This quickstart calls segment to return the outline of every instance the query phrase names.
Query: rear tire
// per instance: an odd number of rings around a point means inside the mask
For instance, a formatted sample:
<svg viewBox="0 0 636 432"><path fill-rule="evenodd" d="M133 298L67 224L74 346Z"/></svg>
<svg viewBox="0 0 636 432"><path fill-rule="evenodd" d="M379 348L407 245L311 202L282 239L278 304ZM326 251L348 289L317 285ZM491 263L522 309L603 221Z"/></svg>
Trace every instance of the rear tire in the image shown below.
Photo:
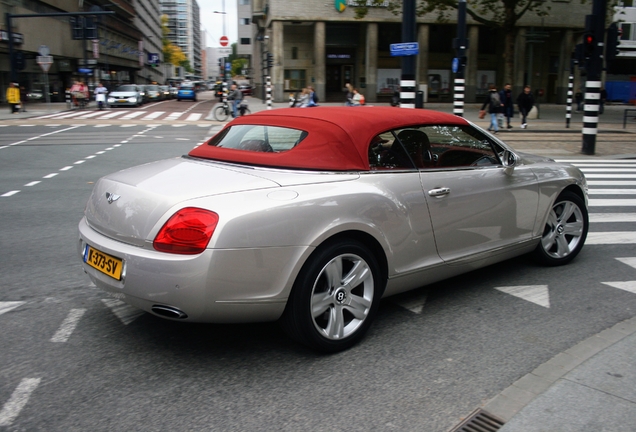
<svg viewBox="0 0 636 432"><path fill-rule="evenodd" d="M578 255L584 244L588 232L589 224L588 211L582 198L570 191L563 191L555 201L549 213L540 242L533 253L533 258L539 263L550 266L555 266L567 264Z"/></svg>
<svg viewBox="0 0 636 432"><path fill-rule="evenodd" d="M378 309L384 286L379 265L374 255L362 244L350 239L343 239L323 246L315 251L303 267L295 282L280 322L284 330L295 340L321 352L337 352L350 348L362 338L370 326Z"/></svg>

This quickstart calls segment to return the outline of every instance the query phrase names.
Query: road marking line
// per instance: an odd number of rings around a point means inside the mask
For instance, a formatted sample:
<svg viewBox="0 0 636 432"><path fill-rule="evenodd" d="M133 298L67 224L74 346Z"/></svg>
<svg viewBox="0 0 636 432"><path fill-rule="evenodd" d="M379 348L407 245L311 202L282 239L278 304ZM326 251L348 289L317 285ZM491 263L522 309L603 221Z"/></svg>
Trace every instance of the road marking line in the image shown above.
<svg viewBox="0 0 636 432"><path fill-rule="evenodd" d="M606 173L604 174L587 174L584 176L588 179L594 178L595 179L600 179L604 178L613 179L632 179L636 178L636 174L622 174Z"/></svg>
<svg viewBox="0 0 636 432"><path fill-rule="evenodd" d="M20 190L13 190L15 191L11 191L4 193L6 194L0 195L0 197L7 197L12 196L20 192Z"/></svg>
<svg viewBox="0 0 636 432"><path fill-rule="evenodd" d="M106 306L110 308L113 313L119 318L124 325L128 325L141 315L145 314L145 312L116 299L102 299L102 301Z"/></svg>
<svg viewBox="0 0 636 432"><path fill-rule="evenodd" d="M40 181L34 181L29 183L28 183L23 186L28 187L34 186L42 182Z"/></svg>
<svg viewBox="0 0 636 432"><path fill-rule="evenodd" d="M90 155L85 158L86 159L91 159L96 157L96 155Z"/></svg>
<svg viewBox="0 0 636 432"><path fill-rule="evenodd" d="M67 171L73 168L73 166L68 166L61 168L60 171Z"/></svg>
<svg viewBox="0 0 636 432"><path fill-rule="evenodd" d="M622 181L597 181L591 180L593 181L588 181L588 186L636 186L636 181L628 181L630 180Z"/></svg>
<svg viewBox="0 0 636 432"><path fill-rule="evenodd" d="M618 206L616 207L623 206L621 207L628 206L636 206L636 199L590 199L588 202L588 206L593 207L608 206L606 207L613 206Z"/></svg>
<svg viewBox="0 0 636 432"><path fill-rule="evenodd" d="M416 292L413 294L402 294L393 298L393 303L398 305L416 314L421 314L425 305L428 295L428 291L421 292Z"/></svg>
<svg viewBox="0 0 636 432"><path fill-rule="evenodd" d="M603 284L626 291L636 294L636 281L619 281L615 282L600 282Z"/></svg>
<svg viewBox="0 0 636 432"><path fill-rule="evenodd" d="M4 405L0 413L0 426L10 426L27 403L31 394L38 386L42 378L23 378L15 390L8 401Z"/></svg>
<svg viewBox="0 0 636 432"><path fill-rule="evenodd" d="M74 162L74 166L75 165L81 164L85 162L85 160L82 160Z"/></svg>
<svg viewBox="0 0 636 432"><path fill-rule="evenodd" d="M589 219L590 223L618 222L636 222L636 213L589 213Z"/></svg>
<svg viewBox="0 0 636 432"><path fill-rule="evenodd" d="M96 112L90 113L83 115L77 118L80 119L85 119L89 118L102 114L102 112L98 111Z"/></svg>
<svg viewBox="0 0 636 432"><path fill-rule="evenodd" d="M626 257L624 258L615 258L619 261L636 269L636 257Z"/></svg>
<svg viewBox="0 0 636 432"><path fill-rule="evenodd" d="M63 322L58 330L50 340L52 342L67 342L69 338L75 329L79 321L86 311L86 309L71 309L65 320Z"/></svg>
<svg viewBox="0 0 636 432"><path fill-rule="evenodd" d="M112 112L108 114L95 118L98 120L111 119L119 115L125 114L129 112L127 111L119 111L115 112Z"/></svg>
<svg viewBox="0 0 636 432"><path fill-rule="evenodd" d="M166 112L158 111L157 112L153 112L142 118L141 120L153 120L165 113Z"/></svg>
<svg viewBox="0 0 636 432"><path fill-rule="evenodd" d="M636 232L589 232L586 239L585 244L588 245L605 245L628 244L636 244Z"/></svg>
<svg viewBox="0 0 636 432"><path fill-rule="evenodd" d="M43 178L48 179L52 178L58 175L60 173L53 173L49 174L43 177Z"/></svg>
<svg viewBox="0 0 636 432"><path fill-rule="evenodd" d="M529 301L546 308L550 308L550 303L548 285L533 285L529 286L519 286L497 287L495 289L522 299Z"/></svg>
<svg viewBox="0 0 636 432"><path fill-rule="evenodd" d="M632 195L636 194L636 189L595 189L593 188L589 190L589 194L595 194L620 195Z"/></svg>
<svg viewBox="0 0 636 432"><path fill-rule="evenodd" d="M147 113L147 111L138 111L125 115L127 116L122 117L122 119L126 120L131 119Z"/></svg>
<svg viewBox="0 0 636 432"><path fill-rule="evenodd" d="M582 172L587 173L599 172L603 173L626 172L636 172L636 168L623 168L622 166L619 168L585 168L581 169Z"/></svg>
<svg viewBox="0 0 636 432"><path fill-rule="evenodd" d="M192 113L187 117L185 121L196 121L200 119L202 115L201 113Z"/></svg>
<svg viewBox="0 0 636 432"><path fill-rule="evenodd" d="M185 114L185 112L173 112L163 120L174 120L178 119L181 115Z"/></svg>
<svg viewBox="0 0 636 432"><path fill-rule="evenodd" d="M0 315L1 315L22 305L26 303L27 302L21 301L11 301L7 302L0 302Z"/></svg>

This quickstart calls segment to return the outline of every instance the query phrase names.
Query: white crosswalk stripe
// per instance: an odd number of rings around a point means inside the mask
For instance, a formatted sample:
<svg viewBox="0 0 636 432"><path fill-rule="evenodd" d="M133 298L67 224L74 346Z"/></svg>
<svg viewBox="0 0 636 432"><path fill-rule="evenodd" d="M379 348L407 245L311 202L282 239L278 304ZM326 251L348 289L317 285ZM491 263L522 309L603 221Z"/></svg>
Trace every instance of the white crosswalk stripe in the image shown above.
<svg viewBox="0 0 636 432"><path fill-rule="evenodd" d="M63 112L36 117L36 119L45 119L56 120L60 119L85 120L107 120L111 119L122 120L129 120L133 119L148 120L198 122L205 120L210 121L203 116L208 113L189 113L190 109L183 111L177 111L173 112L165 111L149 111L145 109L131 111L114 108L106 111L94 110L76 110L69 112Z"/></svg>

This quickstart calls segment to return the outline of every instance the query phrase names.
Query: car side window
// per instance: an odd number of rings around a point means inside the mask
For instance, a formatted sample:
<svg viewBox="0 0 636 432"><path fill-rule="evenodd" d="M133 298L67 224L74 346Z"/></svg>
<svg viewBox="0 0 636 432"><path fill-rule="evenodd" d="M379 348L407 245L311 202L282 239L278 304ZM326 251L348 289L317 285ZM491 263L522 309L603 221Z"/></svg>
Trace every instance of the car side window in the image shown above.
<svg viewBox="0 0 636 432"><path fill-rule="evenodd" d="M373 171L408 170L415 170L415 165L407 150L404 146L401 140L398 139L395 131L388 131L374 137L371 141L368 151L370 169Z"/></svg>
<svg viewBox="0 0 636 432"><path fill-rule="evenodd" d="M471 126L445 125L434 125L418 128L427 135L430 142L430 151L433 162L429 167L434 168L450 168L473 167L496 166L501 164L498 154L500 148L484 134Z"/></svg>

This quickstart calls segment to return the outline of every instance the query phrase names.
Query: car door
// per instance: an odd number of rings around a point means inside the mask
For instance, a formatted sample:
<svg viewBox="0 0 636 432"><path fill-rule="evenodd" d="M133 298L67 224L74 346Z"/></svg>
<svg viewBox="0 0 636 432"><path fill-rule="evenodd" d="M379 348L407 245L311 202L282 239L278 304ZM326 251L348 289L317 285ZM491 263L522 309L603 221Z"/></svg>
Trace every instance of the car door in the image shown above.
<svg viewBox="0 0 636 432"><path fill-rule="evenodd" d="M428 205L438 253L443 260L450 264L458 260L483 257L483 253L500 251L507 247L530 240L535 224L538 206L539 190L535 175L529 167L521 165L514 168L503 168L499 156L504 149L485 134L472 126L452 126L438 125L418 128L427 135L430 142L430 164L420 169L422 186Z"/></svg>

